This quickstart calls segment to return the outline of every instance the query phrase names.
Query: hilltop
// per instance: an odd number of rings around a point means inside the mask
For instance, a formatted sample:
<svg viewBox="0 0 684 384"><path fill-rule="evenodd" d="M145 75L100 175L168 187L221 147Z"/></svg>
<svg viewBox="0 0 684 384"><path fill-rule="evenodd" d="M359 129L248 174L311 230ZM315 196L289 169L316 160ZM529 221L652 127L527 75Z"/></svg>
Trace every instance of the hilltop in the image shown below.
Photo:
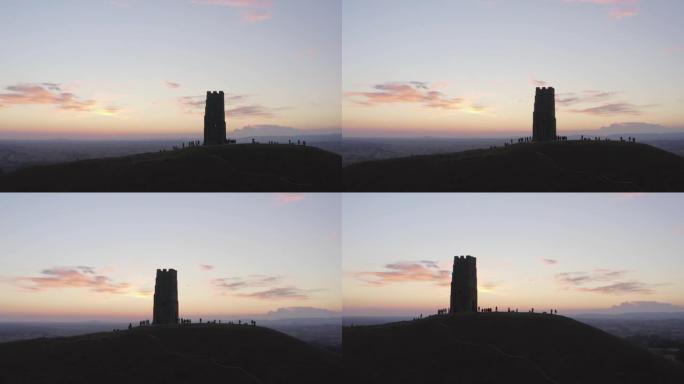
<svg viewBox="0 0 684 384"><path fill-rule="evenodd" d="M420 320L372 326L356 326L343 328L345 374L347 382L362 383L376 383L381 377L383 382L402 383L639 383L684 383L684 365L667 359L619 338L582 323L562 316L525 313L474 313L451 316L436 316Z"/></svg>
<svg viewBox="0 0 684 384"><path fill-rule="evenodd" d="M472 150L454 153L416 156L358 163L344 167L342 172L345 191L354 192L414 192L430 191L437 192L460 191L487 192L567 192L590 191L599 192L684 191L684 158L669 152L644 144L613 141L566 141L517 144L504 147Z"/></svg>
<svg viewBox="0 0 684 384"><path fill-rule="evenodd" d="M128 330L71 337L29 340L0 344L0 382L5 383L172 383L339 383L342 370L342 361L339 355L315 347L276 331L260 327L229 325L188 325L184 326L168 326L138 327Z"/></svg>
<svg viewBox="0 0 684 384"><path fill-rule="evenodd" d="M313 147L286 145L241 144L188 148L180 150L150 153L120 157L97 159L31 167L0 175L0 191L33 192L274 192L327 192L340 190L341 156Z"/></svg>

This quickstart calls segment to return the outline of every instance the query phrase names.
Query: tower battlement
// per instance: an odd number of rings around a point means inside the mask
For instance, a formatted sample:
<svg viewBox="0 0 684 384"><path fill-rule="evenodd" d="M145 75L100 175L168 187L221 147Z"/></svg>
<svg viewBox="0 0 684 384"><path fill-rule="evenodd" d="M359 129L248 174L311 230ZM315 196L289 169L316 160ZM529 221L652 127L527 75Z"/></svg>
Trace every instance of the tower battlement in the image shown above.
<svg viewBox="0 0 684 384"><path fill-rule="evenodd" d="M225 95L223 91L207 91L204 121L204 145L219 145L227 143L226 134L227 125L225 119Z"/></svg>
<svg viewBox="0 0 684 384"><path fill-rule="evenodd" d="M177 271L174 269L157 269L156 276L154 299L153 316L153 324L176 324L178 321L178 300L177 277Z"/></svg>
<svg viewBox="0 0 684 384"><path fill-rule="evenodd" d="M451 287L450 313L477 312L477 281L476 258L469 255L467 256L454 256Z"/></svg>
<svg viewBox="0 0 684 384"><path fill-rule="evenodd" d="M552 87L536 87L535 102L533 116L533 141L547 141L556 140L557 134L555 111L555 89Z"/></svg>

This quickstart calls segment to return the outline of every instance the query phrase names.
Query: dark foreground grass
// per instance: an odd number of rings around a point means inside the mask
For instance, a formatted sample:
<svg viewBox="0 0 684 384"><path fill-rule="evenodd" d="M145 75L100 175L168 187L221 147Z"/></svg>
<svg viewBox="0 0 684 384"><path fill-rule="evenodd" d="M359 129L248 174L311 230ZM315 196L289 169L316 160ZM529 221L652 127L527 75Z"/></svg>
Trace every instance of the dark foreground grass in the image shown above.
<svg viewBox="0 0 684 384"><path fill-rule="evenodd" d="M352 192L448 192L452 191L497 192L635 192L684 191L684 158L651 146L637 143L570 141L558 142L519 144L502 148L474 150L450 154L428 155L359 163L343 168L343 181L345 190Z"/></svg>

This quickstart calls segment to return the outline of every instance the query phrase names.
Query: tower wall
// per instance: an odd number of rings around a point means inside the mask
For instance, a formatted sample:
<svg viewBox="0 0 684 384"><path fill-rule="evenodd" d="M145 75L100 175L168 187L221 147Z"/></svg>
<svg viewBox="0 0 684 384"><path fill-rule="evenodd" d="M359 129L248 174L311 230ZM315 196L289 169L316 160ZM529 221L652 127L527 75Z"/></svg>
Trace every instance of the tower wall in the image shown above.
<svg viewBox="0 0 684 384"><path fill-rule="evenodd" d="M536 90L534 111L533 114L533 141L548 141L555 140L557 135L555 111L555 90L553 87L545 88L541 88L537 87Z"/></svg>
<svg viewBox="0 0 684 384"><path fill-rule="evenodd" d="M177 278L177 271L173 269L165 270L157 269L154 298L153 319L153 324L174 324L178 323L178 301Z"/></svg>
<svg viewBox="0 0 684 384"><path fill-rule="evenodd" d="M456 256L454 258L451 287L450 312L451 313L476 312L478 307L477 296L477 279L476 258L471 256Z"/></svg>
<svg viewBox="0 0 684 384"><path fill-rule="evenodd" d="M218 92L207 92L204 121L204 145L220 145L226 143L226 133L227 127L225 119L225 102L224 91Z"/></svg>

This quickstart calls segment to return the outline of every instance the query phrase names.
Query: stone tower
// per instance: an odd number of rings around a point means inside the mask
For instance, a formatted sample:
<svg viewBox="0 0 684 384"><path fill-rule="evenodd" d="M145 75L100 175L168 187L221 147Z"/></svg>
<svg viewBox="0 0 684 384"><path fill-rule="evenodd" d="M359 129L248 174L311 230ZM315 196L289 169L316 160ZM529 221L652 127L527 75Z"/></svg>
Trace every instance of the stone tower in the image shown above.
<svg viewBox="0 0 684 384"><path fill-rule="evenodd" d="M478 303L477 302L477 281L476 258L471 256L456 256L454 258L451 287L450 309L450 313L477 312Z"/></svg>
<svg viewBox="0 0 684 384"><path fill-rule="evenodd" d="M225 107L224 91L212 92L208 91L206 100L204 122L204 145L219 145L227 143L226 134Z"/></svg>
<svg viewBox="0 0 684 384"><path fill-rule="evenodd" d="M555 91L553 87L545 88L536 87L536 92L533 119L533 141L551 141L556 139L556 128L555 105Z"/></svg>
<svg viewBox="0 0 684 384"><path fill-rule="evenodd" d="M177 271L173 269L165 270L157 269L154 298L153 319L153 324L157 325L164 324L174 324L178 323L178 301L177 278Z"/></svg>

